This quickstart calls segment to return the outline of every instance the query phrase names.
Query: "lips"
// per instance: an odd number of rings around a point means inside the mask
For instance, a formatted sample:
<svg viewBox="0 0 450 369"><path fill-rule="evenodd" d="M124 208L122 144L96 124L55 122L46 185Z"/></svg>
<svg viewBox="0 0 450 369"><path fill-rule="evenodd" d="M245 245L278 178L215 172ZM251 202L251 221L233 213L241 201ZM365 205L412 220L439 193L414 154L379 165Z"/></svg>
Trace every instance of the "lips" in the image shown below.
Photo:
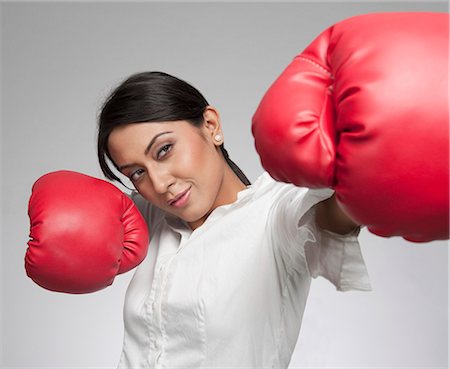
<svg viewBox="0 0 450 369"><path fill-rule="evenodd" d="M190 186L189 188L182 192L177 195L176 196L176 197L168 201L168 204L171 205L179 199L190 190Z"/></svg>

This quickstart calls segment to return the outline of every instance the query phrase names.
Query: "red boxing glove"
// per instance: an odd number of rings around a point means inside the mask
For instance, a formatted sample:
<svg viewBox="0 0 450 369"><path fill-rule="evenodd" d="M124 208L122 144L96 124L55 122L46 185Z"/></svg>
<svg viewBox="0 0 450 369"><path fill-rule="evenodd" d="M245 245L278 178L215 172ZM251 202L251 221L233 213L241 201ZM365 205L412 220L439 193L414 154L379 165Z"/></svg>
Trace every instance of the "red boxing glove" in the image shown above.
<svg viewBox="0 0 450 369"><path fill-rule="evenodd" d="M252 130L263 167L277 180L314 188L329 186L335 190L337 200L345 212L358 223L366 225L371 232L381 236L401 236L410 241L422 242L449 238L449 105L448 86L449 18L447 13L416 12L412 13L379 13L356 16L338 23L324 31L299 55L289 65L267 91L253 117Z"/></svg>
<svg viewBox="0 0 450 369"><path fill-rule="evenodd" d="M70 293L87 293L96 291L111 285L116 275L128 271L138 265L145 257L148 249L149 237L146 223L133 201L111 183L82 174L69 171L57 171L43 176L37 180L33 187L28 210L31 224L30 237L25 258L26 274L39 285L49 290Z"/></svg>

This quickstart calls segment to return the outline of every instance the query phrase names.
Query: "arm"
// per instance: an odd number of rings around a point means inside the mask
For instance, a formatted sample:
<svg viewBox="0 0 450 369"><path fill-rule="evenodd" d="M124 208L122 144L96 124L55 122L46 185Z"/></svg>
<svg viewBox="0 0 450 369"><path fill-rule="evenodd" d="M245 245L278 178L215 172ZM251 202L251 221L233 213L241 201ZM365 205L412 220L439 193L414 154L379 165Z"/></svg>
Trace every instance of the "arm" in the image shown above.
<svg viewBox="0 0 450 369"><path fill-rule="evenodd" d="M350 233L360 226L360 225L356 223L349 217L346 214L339 206L337 202L334 193L333 196L327 199L316 204L316 222L320 228L328 230L335 233L344 234Z"/></svg>
<svg viewBox="0 0 450 369"><path fill-rule="evenodd" d="M358 228L353 232L343 235L331 231L321 230L316 219L317 205L327 200L334 194L330 188L308 189L281 182L277 182L268 223L269 232L277 262L281 262L280 270L286 269L290 275L301 275L309 270L310 277L314 278L321 276L331 282L339 291L356 290L371 290L370 282L358 238Z"/></svg>

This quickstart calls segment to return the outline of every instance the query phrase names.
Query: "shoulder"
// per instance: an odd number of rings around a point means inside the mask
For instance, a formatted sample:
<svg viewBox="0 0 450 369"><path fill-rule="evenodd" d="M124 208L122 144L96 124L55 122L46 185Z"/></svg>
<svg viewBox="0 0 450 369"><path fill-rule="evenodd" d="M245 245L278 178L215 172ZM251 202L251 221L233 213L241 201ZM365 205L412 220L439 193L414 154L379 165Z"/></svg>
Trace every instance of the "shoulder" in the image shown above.
<svg viewBox="0 0 450 369"><path fill-rule="evenodd" d="M291 184L283 182L278 181L272 177L267 171L264 171L256 180L251 186L254 189L255 193L263 194L268 192L273 194L280 191L284 191L295 188L295 186Z"/></svg>
<svg viewBox="0 0 450 369"><path fill-rule="evenodd" d="M261 194L265 193L269 194L272 199L276 201L283 199L289 200L296 196L301 196L305 195L308 189L304 187L295 186L294 184L290 183L282 182L275 179L265 170L258 178L253 185L256 187L256 192Z"/></svg>
<svg viewBox="0 0 450 369"><path fill-rule="evenodd" d="M298 187L291 183L282 182L275 179L267 172L263 172L252 185L251 203L253 207L261 207L268 210L268 214L269 218L277 222L286 217L295 217L299 212L304 213L310 206L307 195L308 189L304 187Z"/></svg>
<svg viewBox="0 0 450 369"><path fill-rule="evenodd" d="M316 204L332 196L334 192L332 189L326 188L312 189L305 187L297 186L293 184L279 181L270 176L271 175L267 172L262 173L255 183L256 187L260 187L259 192L268 194L268 200L270 204L272 216L276 218L281 218L285 216L297 220Z"/></svg>
<svg viewBox="0 0 450 369"><path fill-rule="evenodd" d="M258 187L266 188L279 196L283 197L292 198L293 195L299 195L305 198L309 202L316 203L332 196L335 191L329 188L309 188L296 185L292 183L282 182L275 179L265 170L258 178L254 184ZM260 183L257 185L258 181Z"/></svg>

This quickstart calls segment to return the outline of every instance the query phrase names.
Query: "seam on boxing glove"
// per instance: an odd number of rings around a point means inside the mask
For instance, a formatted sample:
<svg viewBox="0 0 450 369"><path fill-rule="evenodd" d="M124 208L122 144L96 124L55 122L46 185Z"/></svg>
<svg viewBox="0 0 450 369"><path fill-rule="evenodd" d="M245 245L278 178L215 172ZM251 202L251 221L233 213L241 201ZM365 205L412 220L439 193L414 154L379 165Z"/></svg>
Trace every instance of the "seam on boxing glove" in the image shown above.
<svg viewBox="0 0 450 369"><path fill-rule="evenodd" d="M323 66L311 59L307 58L303 56L297 56L297 59L300 59L309 63L317 67L323 71L330 76L330 78L334 80L334 77L332 73L327 69Z"/></svg>

